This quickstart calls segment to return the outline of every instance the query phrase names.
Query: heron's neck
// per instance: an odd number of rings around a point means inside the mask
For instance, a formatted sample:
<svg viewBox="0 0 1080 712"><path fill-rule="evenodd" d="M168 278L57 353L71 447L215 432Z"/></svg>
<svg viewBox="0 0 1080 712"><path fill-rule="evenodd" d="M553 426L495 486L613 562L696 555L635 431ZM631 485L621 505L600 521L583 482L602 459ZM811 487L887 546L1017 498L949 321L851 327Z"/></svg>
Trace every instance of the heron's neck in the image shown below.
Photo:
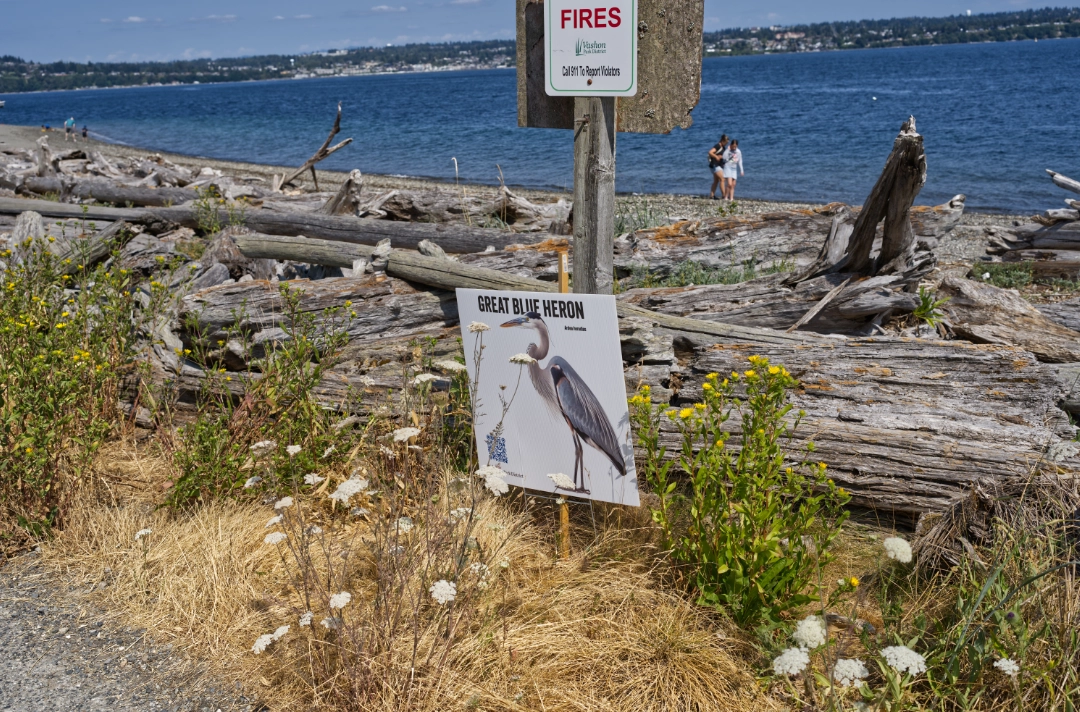
<svg viewBox="0 0 1080 712"><path fill-rule="evenodd" d="M538 361L546 358L549 350L549 339L547 330L542 326L537 329L539 339L539 344L534 343L530 343L527 349L527 354Z"/></svg>

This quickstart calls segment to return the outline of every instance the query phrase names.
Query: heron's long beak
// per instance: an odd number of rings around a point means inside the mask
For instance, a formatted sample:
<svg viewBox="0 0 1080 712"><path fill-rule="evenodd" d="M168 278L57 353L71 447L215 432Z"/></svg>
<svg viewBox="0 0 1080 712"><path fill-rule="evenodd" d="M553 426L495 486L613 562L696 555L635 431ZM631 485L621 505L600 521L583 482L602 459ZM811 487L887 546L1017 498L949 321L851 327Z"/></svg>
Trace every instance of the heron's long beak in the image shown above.
<svg viewBox="0 0 1080 712"><path fill-rule="evenodd" d="M505 322L501 324L501 328L508 328L520 326L528 322L530 318L522 316Z"/></svg>

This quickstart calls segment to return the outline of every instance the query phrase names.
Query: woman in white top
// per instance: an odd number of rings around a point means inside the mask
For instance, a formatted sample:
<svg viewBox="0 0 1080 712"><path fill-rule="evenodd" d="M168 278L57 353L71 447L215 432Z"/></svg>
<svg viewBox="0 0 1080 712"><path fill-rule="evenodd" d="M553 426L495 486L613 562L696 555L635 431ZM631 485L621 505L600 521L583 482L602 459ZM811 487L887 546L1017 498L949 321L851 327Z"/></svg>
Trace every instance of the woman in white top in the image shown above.
<svg viewBox="0 0 1080 712"><path fill-rule="evenodd" d="M740 175L745 175L743 168L743 160L741 151L738 147L738 140L732 139L728 147L723 154L724 159L723 176L724 180L722 190L723 197L728 200L733 200L737 177Z"/></svg>

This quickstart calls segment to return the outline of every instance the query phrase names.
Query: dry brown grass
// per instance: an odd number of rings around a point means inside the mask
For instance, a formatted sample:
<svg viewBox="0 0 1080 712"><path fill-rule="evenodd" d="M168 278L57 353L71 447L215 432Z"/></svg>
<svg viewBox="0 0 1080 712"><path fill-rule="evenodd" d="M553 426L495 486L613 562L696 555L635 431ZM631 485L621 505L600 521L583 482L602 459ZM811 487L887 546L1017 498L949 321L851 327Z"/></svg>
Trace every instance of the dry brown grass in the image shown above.
<svg viewBox="0 0 1080 712"><path fill-rule="evenodd" d="M515 513L501 501L488 501L483 508L484 525L476 530L482 546L500 531L515 531L502 551L514 564L476 605L469 632L453 650L444 675L426 698L409 705L418 710L454 709L579 711L678 710L774 710L782 707L763 693L751 674L749 646L731 626L661 587L640 558L618 562L604 553L627 549L608 534L561 563L551 560L549 537L529 514ZM149 634L215 666L220 676L243 683L248 694L264 699L272 709L303 709L311 706L305 641L291 635L264 656L251 655L253 639L281 624L284 608L291 596L283 564L273 548L262 544L269 507L219 501L182 516L153 508L169 475L164 463L129 443L112 446L99 461L94 493L75 509L64 532L45 551L45 561L71 581L110 580L110 586L99 593L100 603L131 626L146 628ZM406 703L389 689L372 709L403 709ZM153 528L146 556L133 534L143 528ZM408 654L402 650L390 664L408 670Z"/></svg>

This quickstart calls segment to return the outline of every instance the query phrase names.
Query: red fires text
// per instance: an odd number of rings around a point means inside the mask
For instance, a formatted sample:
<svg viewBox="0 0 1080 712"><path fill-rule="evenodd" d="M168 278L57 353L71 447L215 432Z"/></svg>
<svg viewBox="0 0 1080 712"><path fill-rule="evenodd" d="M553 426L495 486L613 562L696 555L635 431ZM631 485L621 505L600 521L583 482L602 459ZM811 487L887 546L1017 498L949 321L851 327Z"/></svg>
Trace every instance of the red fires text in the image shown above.
<svg viewBox="0 0 1080 712"><path fill-rule="evenodd" d="M569 21L574 29L591 28L615 28L621 26L621 9L617 7L601 8L561 9L561 29L565 29Z"/></svg>

